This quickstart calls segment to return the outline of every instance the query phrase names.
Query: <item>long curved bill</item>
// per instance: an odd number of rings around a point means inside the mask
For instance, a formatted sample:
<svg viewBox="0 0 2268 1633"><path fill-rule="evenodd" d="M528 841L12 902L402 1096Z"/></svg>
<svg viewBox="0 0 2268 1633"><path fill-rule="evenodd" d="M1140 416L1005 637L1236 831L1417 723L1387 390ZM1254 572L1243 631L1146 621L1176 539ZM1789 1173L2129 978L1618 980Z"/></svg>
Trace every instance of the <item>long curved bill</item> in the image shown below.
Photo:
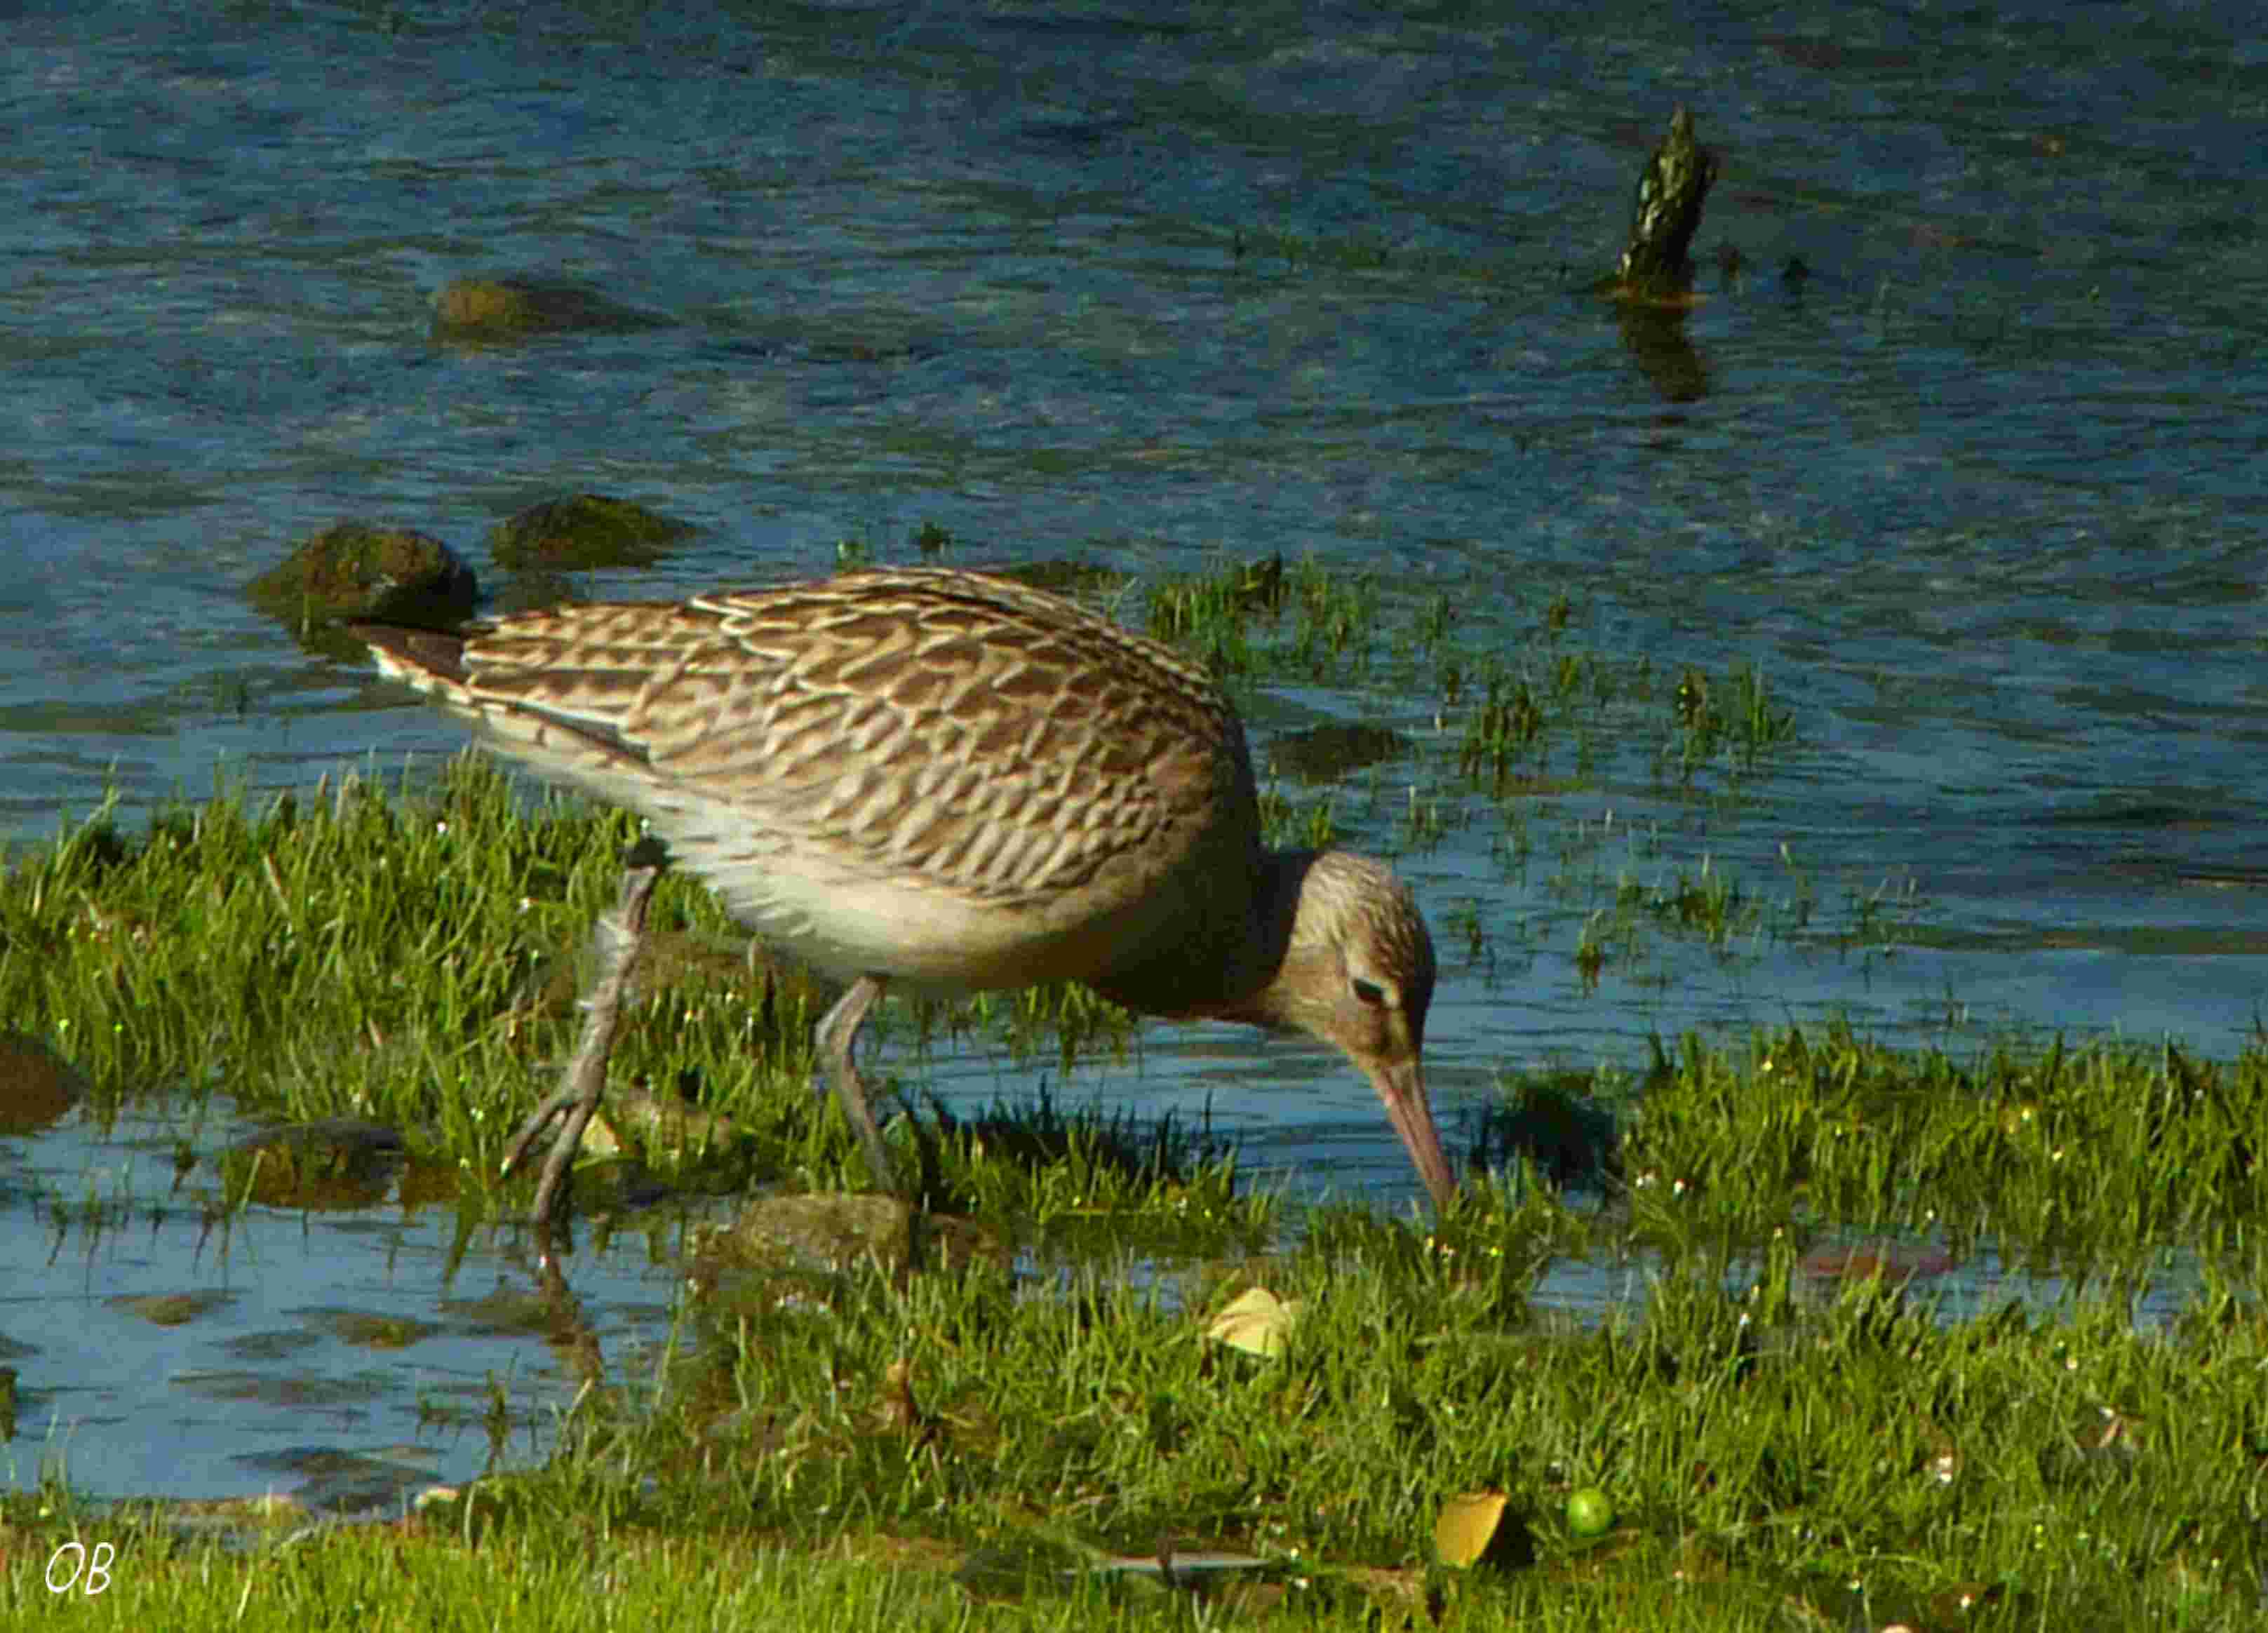
<svg viewBox="0 0 2268 1633"><path fill-rule="evenodd" d="M1457 1192L1457 1184L1441 1145L1430 1106L1420 1064L1415 1058L1402 1063L1365 1063L1364 1067L1433 1201L1437 1215L1447 1212Z"/></svg>

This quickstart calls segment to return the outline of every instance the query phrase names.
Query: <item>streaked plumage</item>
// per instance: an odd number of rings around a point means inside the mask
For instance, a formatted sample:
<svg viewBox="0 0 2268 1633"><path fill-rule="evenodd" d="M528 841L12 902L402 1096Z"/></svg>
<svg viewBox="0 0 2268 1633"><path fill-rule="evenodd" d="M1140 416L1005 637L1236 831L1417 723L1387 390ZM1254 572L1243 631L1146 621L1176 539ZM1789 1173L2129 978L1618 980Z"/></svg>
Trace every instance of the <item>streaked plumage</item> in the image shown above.
<svg viewBox="0 0 2268 1633"><path fill-rule="evenodd" d="M1250 759L1238 718L1210 677L1173 651L1057 597L996 576L902 568L669 603L587 604L515 614L453 635L359 626L386 673L425 692L541 774L639 813L679 862L717 887L733 916L769 942L855 984L819 1030L842 1089L858 1024L886 982L947 994L1076 978L1138 1012L1297 1028L1338 1045L1372 1078L1438 1203L1454 1191L1425 1098L1419 1053L1435 970L1429 934L1408 890L1381 864L1343 852L1270 853L1262 847ZM860 1131L880 1183L890 1183L870 1121Z"/></svg>

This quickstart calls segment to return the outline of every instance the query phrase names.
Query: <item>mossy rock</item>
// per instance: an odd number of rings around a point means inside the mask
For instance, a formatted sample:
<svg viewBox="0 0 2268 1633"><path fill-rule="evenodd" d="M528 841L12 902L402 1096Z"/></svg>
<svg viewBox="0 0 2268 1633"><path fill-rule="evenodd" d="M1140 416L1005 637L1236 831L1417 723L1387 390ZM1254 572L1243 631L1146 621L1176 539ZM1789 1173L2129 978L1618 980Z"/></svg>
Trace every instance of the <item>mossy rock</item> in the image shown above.
<svg viewBox="0 0 2268 1633"><path fill-rule="evenodd" d="M670 547L698 531L693 526L629 500L584 492L537 504L494 526L489 535L490 555L498 566L515 570L565 571L609 568L642 568L656 564L668 554Z"/></svg>
<svg viewBox="0 0 2268 1633"><path fill-rule="evenodd" d="M285 561L252 581L245 592L256 607L291 627L304 645L359 663L366 655L361 644L335 626L352 621L368 621L449 630L470 615L477 595L477 581L472 570L445 542L414 530L342 520L298 545Z"/></svg>
<svg viewBox="0 0 2268 1633"><path fill-rule="evenodd" d="M436 339L494 342L563 334L622 334L666 327L666 320L616 303L585 286L570 282L524 276L458 278L444 287L436 298L432 333Z"/></svg>
<svg viewBox="0 0 2268 1633"><path fill-rule="evenodd" d="M917 1268L954 1267L983 1258L1005 1266L1008 1251L990 1229L969 1218L919 1212L902 1198L874 1193L818 1193L762 1197L750 1201L730 1228L700 1233L696 1256L708 1273L732 1268L803 1276L843 1275L871 1262L895 1278Z"/></svg>

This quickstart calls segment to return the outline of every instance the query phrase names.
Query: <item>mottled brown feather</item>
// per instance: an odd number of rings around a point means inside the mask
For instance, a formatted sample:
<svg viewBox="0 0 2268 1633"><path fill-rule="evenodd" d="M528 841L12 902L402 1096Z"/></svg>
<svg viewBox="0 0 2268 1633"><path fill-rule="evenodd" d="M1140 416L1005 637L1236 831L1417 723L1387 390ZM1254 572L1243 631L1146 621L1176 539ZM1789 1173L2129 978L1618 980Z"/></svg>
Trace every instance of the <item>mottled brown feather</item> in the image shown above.
<svg viewBox="0 0 2268 1633"><path fill-rule="evenodd" d="M851 980L908 982L948 991L1080 979L1140 1011L1295 1027L1338 1044L1373 1079L1438 1200L1454 1189L1434 1135L1418 1060L1434 975L1431 941L1408 890L1380 864L1341 853L1266 853L1262 845L1250 756L1238 717L1207 673L1171 650L1058 597L990 575L932 568L859 571L823 582L700 595L687 601L577 605L508 615L452 636L360 626L385 672L427 693L543 773L632 808L759 933Z"/></svg>

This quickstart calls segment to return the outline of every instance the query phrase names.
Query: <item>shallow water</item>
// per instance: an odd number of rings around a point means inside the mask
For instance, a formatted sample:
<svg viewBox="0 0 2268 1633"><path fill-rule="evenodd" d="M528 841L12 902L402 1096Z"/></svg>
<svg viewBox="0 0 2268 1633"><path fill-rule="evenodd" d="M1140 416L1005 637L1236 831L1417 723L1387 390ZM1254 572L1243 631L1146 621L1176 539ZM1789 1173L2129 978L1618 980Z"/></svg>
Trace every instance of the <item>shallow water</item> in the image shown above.
<svg viewBox="0 0 2268 1633"><path fill-rule="evenodd" d="M453 1210L432 1206L306 1213L252 1206L230 1216L209 1166L176 1183L172 1159L181 1122L163 1107L131 1108L107 1128L73 1116L35 1142L0 1141L0 1192L9 1225L0 1236L0 1363L19 1372L13 1429L0 1450L0 1478L22 1488L55 1477L92 1495L213 1497L291 1491L317 1510L387 1511L435 1482L460 1482L538 1453L598 1357L609 1381L649 1372L668 1335L681 1218L656 1216L600 1245L584 1235L571 1302L550 1305L519 1233L480 1232L471 1252ZM212 1151L254 1130L251 1124L201 1121L193 1143ZM492 1439L490 1414L501 1402L507 1431Z"/></svg>
<svg viewBox="0 0 2268 1633"><path fill-rule="evenodd" d="M1351 839L1400 850L1410 784L1441 795L1458 820L1401 861L1430 904L1446 960L1427 1043L1437 1102L1452 1127L1502 1069L1636 1060L1650 1033L1847 1015L1878 1036L1961 1046L2007 1032L2114 1032L2226 1053L2263 1011L2268 742L2259 230L2251 203L2268 52L2232 18L2150 8L1553 7L1408 13L1256 4L1176 10L938 5L903 9L233 7L15 10L0 78L17 135L0 188L14 256L0 290L0 497L16 572L0 585L0 837L41 838L115 783L130 809L227 777L294 789L343 765L454 752L454 728L365 674L309 655L241 599L242 585L339 515L417 526L456 544L494 585L483 531L523 503L582 488L632 496L707 530L663 569L578 581L610 598L827 571L845 537L895 561L934 521L972 563L1079 556L1145 575L1277 551L1380 574L1393 615L1449 594L1469 640L1520 664L1555 592L1577 608L1569 639L1656 671L1756 664L1794 712L1798 744L1723 802L1679 800L1620 773L1513 802L1534 849L1511 864L1496 807L1453 788L1458 716L1408 673L1329 689L1267 679L1244 698L1257 742L1323 718L1392 725L1418 745L1335 801ZM1240 1033L1150 1031L1139 1068L1081 1068L1064 1095L1214 1116L1263 1171L1408 1207L1415 1187L1366 1089L1342 1066ZM1585 292L1618 249L1637 167L1681 100L1724 163L1699 242L1705 301L1669 331L1633 323ZM570 276L667 322L650 331L487 349L432 343L429 303L449 278L499 270ZM1704 861L1764 905L1813 900L1808 925L1779 914L1727 950L1656 930L1587 987L1574 954L1616 886L1696 875ZM968 1048L922 1063L950 1100L1026 1092L1029 1070ZM259 1327L207 1315L192 1370ZM462 1277L508 1276L510 1241L482 1238ZM167 1259L163 1291L212 1271ZM95 1483L146 1490L130 1461ZM233 1489L222 1467L173 1489Z"/></svg>

